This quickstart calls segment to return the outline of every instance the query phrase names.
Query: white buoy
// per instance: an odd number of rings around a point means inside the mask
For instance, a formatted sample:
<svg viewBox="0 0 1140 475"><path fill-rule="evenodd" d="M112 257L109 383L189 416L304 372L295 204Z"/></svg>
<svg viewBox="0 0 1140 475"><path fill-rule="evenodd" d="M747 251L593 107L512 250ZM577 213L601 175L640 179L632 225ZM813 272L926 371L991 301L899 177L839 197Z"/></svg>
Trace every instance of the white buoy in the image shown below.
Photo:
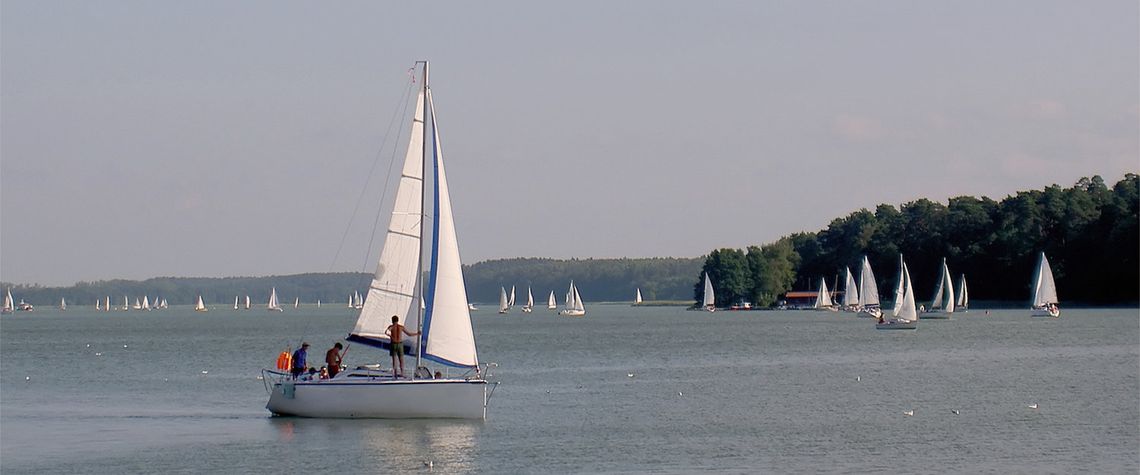
<svg viewBox="0 0 1140 475"><path fill-rule="evenodd" d="M25 381L30 381L30 376L26 376Z"/></svg>
<svg viewBox="0 0 1140 475"><path fill-rule="evenodd" d="M102 356L102 353L101 352L97 352L96 351L95 356Z"/></svg>
<svg viewBox="0 0 1140 475"><path fill-rule="evenodd" d="M683 393L679 391L678 394L678 396L683 396Z"/></svg>
<svg viewBox="0 0 1140 475"><path fill-rule="evenodd" d="M960 413L960 411L958 410L952 410L952 413L955 415L959 415Z"/></svg>
<svg viewBox="0 0 1140 475"><path fill-rule="evenodd" d="M859 376L857 376L856 379L857 382L861 381L861 377Z"/></svg>
<svg viewBox="0 0 1140 475"><path fill-rule="evenodd" d="M633 378L635 376L634 373L630 372L632 373L628 373L627 375L629 378Z"/></svg>
<svg viewBox="0 0 1140 475"><path fill-rule="evenodd" d="M124 348L128 348L128 345L124 344L123 347Z"/></svg>
<svg viewBox="0 0 1140 475"><path fill-rule="evenodd" d="M1038 403L1034 403L1027 406L1031 409L1038 409L1039 407Z"/></svg>
<svg viewBox="0 0 1140 475"><path fill-rule="evenodd" d="M208 371L207 370L203 370L202 369L201 374L206 375L204 374L208 374Z"/></svg>
<svg viewBox="0 0 1140 475"><path fill-rule="evenodd" d="M914 410L908 410L910 411L905 411L903 414L906 416L913 416L914 414Z"/></svg>
<svg viewBox="0 0 1140 475"><path fill-rule="evenodd" d="M91 345L90 344L86 344L86 347L89 348L90 348Z"/></svg>

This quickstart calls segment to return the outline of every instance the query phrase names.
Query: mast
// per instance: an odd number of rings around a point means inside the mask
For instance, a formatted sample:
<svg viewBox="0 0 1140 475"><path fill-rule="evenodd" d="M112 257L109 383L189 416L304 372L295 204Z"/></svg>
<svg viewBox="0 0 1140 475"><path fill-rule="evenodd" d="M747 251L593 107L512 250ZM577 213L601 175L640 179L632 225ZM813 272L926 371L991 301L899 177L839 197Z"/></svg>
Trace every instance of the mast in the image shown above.
<svg viewBox="0 0 1140 475"><path fill-rule="evenodd" d="M426 178L428 162L427 147L429 137L427 123L427 113L435 114L433 110L429 109L428 84L428 60L416 61L423 64L423 80L422 89L423 93L424 125L422 129L423 139L421 150L423 174ZM426 186L421 186L420 241L419 261L417 269L418 292L422 300L424 289L423 274L424 264L423 259L424 251L423 247L425 230L426 204ZM418 310L416 360L412 378L414 380L420 366L425 339L423 338L424 306L420 305ZM433 150L435 146L434 140L432 144ZM434 115L431 121L434 125ZM433 187L439 184L433 182Z"/></svg>

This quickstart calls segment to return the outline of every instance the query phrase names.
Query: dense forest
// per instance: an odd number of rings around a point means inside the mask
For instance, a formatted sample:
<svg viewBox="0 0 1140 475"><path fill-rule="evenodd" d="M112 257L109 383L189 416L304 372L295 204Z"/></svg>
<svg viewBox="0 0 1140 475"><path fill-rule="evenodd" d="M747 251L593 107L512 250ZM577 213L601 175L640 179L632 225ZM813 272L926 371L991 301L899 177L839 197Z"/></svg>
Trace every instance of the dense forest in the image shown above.
<svg viewBox="0 0 1140 475"><path fill-rule="evenodd" d="M877 276L880 295L891 296L900 253L904 256L920 299L927 299L936 284L941 259L946 258L953 275L966 274L972 300L1028 301L1031 291L1029 284L1040 251L1048 256L1062 301L1086 304L1120 304L1140 301L1140 216L1140 176L1128 174L1110 189L1100 176L1081 179L1069 189L1054 185L1041 190L1019 192L998 202L991 199L966 196L951 198L946 206L923 198L896 207L882 203L873 211L862 209L832 221L827 228L814 233L795 233L770 244L739 249L715 249L706 258L701 270L689 278L697 303L703 298L703 272L708 272L714 285L718 307L741 301L771 306L786 291L818 289L822 277L830 288L841 282L846 266L856 272L863 255L867 255Z"/></svg>
<svg viewBox="0 0 1140 475"><path fill-rule="evenodd" d="M769 306L790 290L814 290L822 277L833 287L846 266L855 271L864 253L870 258L883 296L893 287L899 252L904 255L921 299L933 290L941 260L945 257L954 276L966 273L973 300L1028 301L1029 282L1038 253L1044 251L1050 259L1062 301L1097 305L1133 303L1140 299L1140 241L1138 211L1140 204L1140 177L1130 173L1110 189L1100 177L1084 178L1068 189L1055 185L1039 191L1023 191L997 202L989 198L955 197L945 205L922 198L897 208L883 203L873 211L862 209L835 220L818 232L792 234L770 244L739 249L718 249L701 258L569 259L520 258L486 261L463 267L470 301L497 302L500 287L516 286L520 305L529 285L540 305L552 290L561 299L573 278L586 302L630 301L638 287L646 300L683 301L702 298L702 273L708 271L715 285L718 305L725 306L741 300ZM93 305L96 299L111 297L114 305L145 295L167 299L171 305L190 305L200 293L208 304L223 304L248 294L257 305L264 305L273 286L285 306L298 297L303 303L345 304L349 293L368 290L369 273L317 273L285 276L209 278L162 277L142 281L114 280L80 283L70 287L0 284L11 288L16 297L38 306L56 305L62 296L72 305Z"/></svg>

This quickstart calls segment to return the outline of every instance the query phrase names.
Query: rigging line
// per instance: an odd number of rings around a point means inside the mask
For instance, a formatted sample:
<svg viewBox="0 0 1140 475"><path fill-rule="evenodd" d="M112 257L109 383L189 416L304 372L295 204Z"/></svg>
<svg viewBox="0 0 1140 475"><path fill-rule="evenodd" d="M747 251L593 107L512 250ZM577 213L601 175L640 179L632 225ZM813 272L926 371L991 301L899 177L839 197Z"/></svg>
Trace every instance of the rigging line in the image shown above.
<svg viewBox="0 0 1140 475"><path fill-rule="evenodd" d="M364 184L354 206L346 225L337 249L329 266L329 273L333 270L345 243L353 222L362 202L374 172L377 163L379 162L387 143L393 126L398 118L403 112L397 108L394 112L390 120L380 147L377 151L370 167ZM405 104L404 109L406 111L409 93L415 88L410 85L402 94L401 102ZM385 194L387 187L387 181L385 187Z"/></svg>
<svg viewBox="0 0 1140 475"><path fill-rule="evenodd" d="M367 267L370 261L371 251L374 247L374 242L383 211L385 207L379 206L376 212L365 257L361 267L361 272L366 273ZM391 182L392 172L397 156L397 147L393 146L392 156L389 162L389 166L386 174L382 196L387 196L387 190ZM404 107L401 113L401 117L407 117L407 111L409 103L407 99L411 96L411 92L414 88L414 80L412 85L409 85L408 92L405 96ZM397 131L397 144L402 136L402 129ZM409 127L409 135L412 129Z"/></svg>

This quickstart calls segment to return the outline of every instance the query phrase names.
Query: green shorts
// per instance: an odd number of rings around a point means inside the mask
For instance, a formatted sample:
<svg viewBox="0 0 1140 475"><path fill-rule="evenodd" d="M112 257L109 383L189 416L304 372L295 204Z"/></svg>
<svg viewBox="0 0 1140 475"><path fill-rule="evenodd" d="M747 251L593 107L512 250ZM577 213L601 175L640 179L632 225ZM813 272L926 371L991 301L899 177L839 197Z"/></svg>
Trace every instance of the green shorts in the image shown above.
<svg viewBox="0 0 1140 475"><path fill-rule="evenodd" d="M403 342L395 342L390 344L390 356L397 357L395 356L402 355L404 351L404 347Z"/></svg>

